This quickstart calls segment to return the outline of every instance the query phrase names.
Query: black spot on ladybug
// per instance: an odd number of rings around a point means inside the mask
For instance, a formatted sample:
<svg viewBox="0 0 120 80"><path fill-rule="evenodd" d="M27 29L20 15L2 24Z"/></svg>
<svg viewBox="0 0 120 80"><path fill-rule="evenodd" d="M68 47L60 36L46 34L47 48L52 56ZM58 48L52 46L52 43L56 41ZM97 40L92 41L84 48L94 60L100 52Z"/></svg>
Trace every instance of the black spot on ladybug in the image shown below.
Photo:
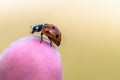
<svg viewBox="0 0 120 80"><path fill-rule="evenodd" d="M44 25L48 25L46 22Z"/></svg>
<svg viewBox="0 0 120 80"><path fill-rule="evenodd" d="M45 31L48 33L49 33L49 30Z"/></svg>
<svg viewBox="0 0 120 80"><path fill-rule="evenodd" d="M55 29L54 25L53 27L52 25L52 29Z"/></svg>
<svg viewBox="0 0 120 80"><path fill-rule="evenodd" d="M59 36L59 34L56 34L56 38L60 37Z"/></svg>

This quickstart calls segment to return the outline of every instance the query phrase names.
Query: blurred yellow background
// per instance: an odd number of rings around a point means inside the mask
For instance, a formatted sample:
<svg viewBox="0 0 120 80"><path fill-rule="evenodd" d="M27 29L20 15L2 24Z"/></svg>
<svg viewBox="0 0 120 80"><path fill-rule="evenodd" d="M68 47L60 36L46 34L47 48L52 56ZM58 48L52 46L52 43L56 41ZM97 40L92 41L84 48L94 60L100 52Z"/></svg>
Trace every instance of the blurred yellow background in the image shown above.
<svg viewBox="0 0 120 80"><path fill-rule="evenodd" d="M120 80L120 0L0 0L0 52L1 52L12 42L20 38L27 36L32 36L29 34L31 30L32 29L28 26L32 26L41 23L45 23L45 22L54 24L54 25L58 26L62 33L62 42L60 47L57 47L61 54L61 56L63 64L63 80Z"/></svg>

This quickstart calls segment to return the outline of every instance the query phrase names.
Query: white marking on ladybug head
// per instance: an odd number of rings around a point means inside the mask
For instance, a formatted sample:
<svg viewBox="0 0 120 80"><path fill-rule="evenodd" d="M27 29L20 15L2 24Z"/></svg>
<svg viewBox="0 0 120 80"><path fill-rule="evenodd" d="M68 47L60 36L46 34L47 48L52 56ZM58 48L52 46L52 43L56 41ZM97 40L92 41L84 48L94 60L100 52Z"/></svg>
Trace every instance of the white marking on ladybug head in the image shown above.
<svg viewBox="0 0 120 80"><path fill-rule="evenodd" d="M36 26L35 29L38 30L39 28L40 27Z"/></svg>

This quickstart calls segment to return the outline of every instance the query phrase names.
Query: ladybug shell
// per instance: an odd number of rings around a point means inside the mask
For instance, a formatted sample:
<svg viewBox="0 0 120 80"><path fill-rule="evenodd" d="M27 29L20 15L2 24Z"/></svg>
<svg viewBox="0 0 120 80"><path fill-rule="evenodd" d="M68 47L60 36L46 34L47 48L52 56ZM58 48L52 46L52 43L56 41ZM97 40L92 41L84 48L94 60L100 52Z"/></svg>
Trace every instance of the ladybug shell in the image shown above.
<svg viewBox="0 0 120 80"><path fill-rule="evenodd" d="M61 39L61 32L60 31L55 25L51 24L44 24L42 28L41 32L47 36L49 38L51 38L54 43L58 46L60 45Z"/></svg>

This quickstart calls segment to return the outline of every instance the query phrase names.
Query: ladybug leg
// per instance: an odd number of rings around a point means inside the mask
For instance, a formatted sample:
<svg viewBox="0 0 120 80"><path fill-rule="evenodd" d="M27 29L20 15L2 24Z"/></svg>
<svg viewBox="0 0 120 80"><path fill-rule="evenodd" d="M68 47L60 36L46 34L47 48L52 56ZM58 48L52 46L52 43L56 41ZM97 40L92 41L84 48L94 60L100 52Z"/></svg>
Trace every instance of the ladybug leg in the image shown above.
<svg viewBox="0 0 120 80"><path fill-rule="evenodd" d="M48 37L50 41L50 45L52 48L52 39Z"/></svg>
<svg viewBox="0 0 120 80"><path fill-rule="evenodd" d="M41 39L40 44L43 40L43 33L41 33Z"/></svg>

